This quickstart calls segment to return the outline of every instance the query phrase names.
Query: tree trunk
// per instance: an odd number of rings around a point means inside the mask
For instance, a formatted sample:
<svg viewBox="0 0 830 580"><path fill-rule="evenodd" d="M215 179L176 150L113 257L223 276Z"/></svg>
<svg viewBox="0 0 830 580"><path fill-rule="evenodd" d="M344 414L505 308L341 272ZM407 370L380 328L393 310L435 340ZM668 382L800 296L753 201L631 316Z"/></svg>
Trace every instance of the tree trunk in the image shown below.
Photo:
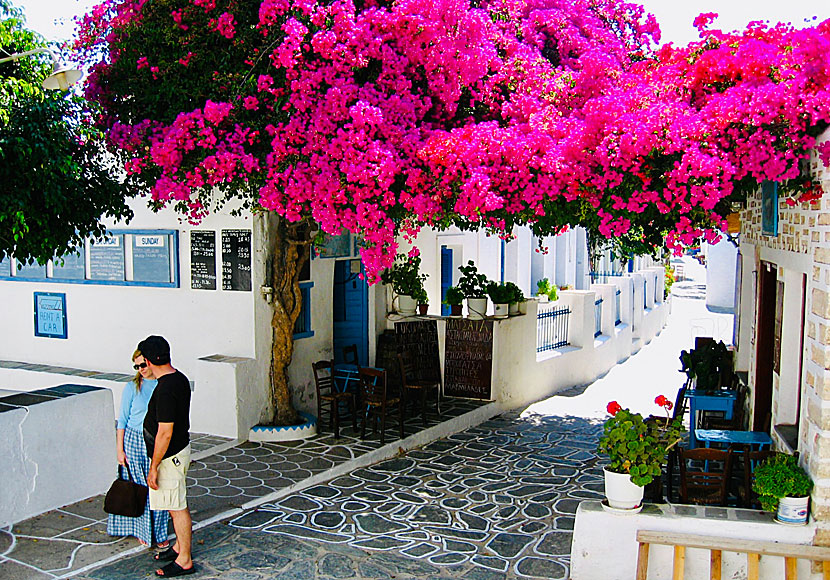
<svg viewBox="0 0 830 580"><path fill-rule="evenodd" d="M272 346L270 369L270 385L271 399L274 409L273 424L281 426L292 425L299 422L297 413L293 406L288 377L288 369L292 359L294 347L293 336L294 327L302 307L302 296L299 284L299 275L310 254L311 241L309 224L305 222L290 223L278 217L275 228L270 273L271 285L273 289Z"/></svg>

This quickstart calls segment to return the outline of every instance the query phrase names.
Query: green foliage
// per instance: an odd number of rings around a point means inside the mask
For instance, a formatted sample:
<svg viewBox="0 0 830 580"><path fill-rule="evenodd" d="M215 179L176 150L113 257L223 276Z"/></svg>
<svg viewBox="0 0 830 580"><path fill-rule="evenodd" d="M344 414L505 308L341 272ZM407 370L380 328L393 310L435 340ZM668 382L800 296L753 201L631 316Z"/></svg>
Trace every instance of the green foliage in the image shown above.
<svg viewBox="0 0 830 580"><path fill-rule="evenodd" d="M458 282L458 287L466 298L482 298L487 296L488 282L486 275L479 273L475 264L470 259L466 266L460 266L458 268L462 275Z"/></svg>
<svg viewBox="0 0 830 580"><path fill-rule="evenodd" d="M99 220L102 216L117 219L133 217L125 201L125 197L132 194L120 184L121 169L104 152L102 135L90 122L91 105L80 97L58 91L47 91L40 85L51 70L48 52L0 64L0 181L3 185L0 206L0 258L13 255L24 264L33 261L43 263L82 244L86 237L103 237L105 229ZM46 46L44 39L24 28L19 12L7 2L0 1L0 54L19 53Z"/></svg>
<svg viewBox="0 0 830 580"><path fill-rule="evenodd" d="M456 305L462 305L464 299L464 295L460 288L453 286L449 286L446 291L445 296L443 303L450 306Z"/></svg>
<svg viewBox="0 0 830 580"><path fill-rule="evenodd" d="M526 301L524 294L519 286L512 282L506 282L505 285L510 291L511 296L510 297L509 304L513 304Z"/></svg>
<svg viewBox="0 0 830 580"><path fill-rule="evenodd" d="M660 475L668 450L679 442L682 434L685 430L680 420L661 419L645 420L639 413L632 413L627 409L621 409L605 422L597 451L610 457L609 470L616 473L627 473L631 475L631 480L635 485L644 486Z"/></svg>
<svg viewBox="0 0 830 580"><path fill-rule="evenodd" d="M676 280L674 268L667 262L664 266L665 272L664 279L665 277L664 292L664 299L670 295L672 286Z"/></svg>
<svg viewBox="0 0 830 580"><path fill-rule="evenodd" d="M417 290L411 295L414 300L419 304L429 304L429 299L428 294L425 289L422 287Z"/></svg>
<svg viewBox="0 0 830 580"><path fill-rule="evenodd" d="M397 254L395 263L392 268L385 270L381 276L381 280L386 284L391 285L394 292L399 295L407 295L417 300L420 296L426 298L426 294L423 284L428 275L420 273L420 268L421 260L420 256L409 256L405 254Z"/></svg>
<svg viewBox="0 0 830 580"><path fill-rule="evenodd" d="M760 463L754 472L753 490L758 494L761 505L764 510L773 512L777 510L780 497L803 497L809 495L812 489L813 483L810 477L803 468L799 466L797 456L784 453L776 453Z"/></svg>
<svg viewBox="0 0 830 580"><path fill-rule="evenodd" d="M513 300L514 292L505 284L501 284L490 281L487 286L487 294L494 304L508 304Z"/></svg>
<svg viewBox="0 0 830 580"><path fill-rule="evenodd" d="M558 299L557 288L555 285L551 284L548 278L541 278L537 283L537 296L548 296L549 300L554 301Z"/></svg>
<svg viewBox="0 0 830 580"><path fill-rule="evenodd" d="M680 359L682 366L681 371L686 373L689 379L697 379L697 388L705 390L713 390L719 387L722 380L731 369L728 349L723 341L709 341L699 348L688 351L681 351Z"/></svg>

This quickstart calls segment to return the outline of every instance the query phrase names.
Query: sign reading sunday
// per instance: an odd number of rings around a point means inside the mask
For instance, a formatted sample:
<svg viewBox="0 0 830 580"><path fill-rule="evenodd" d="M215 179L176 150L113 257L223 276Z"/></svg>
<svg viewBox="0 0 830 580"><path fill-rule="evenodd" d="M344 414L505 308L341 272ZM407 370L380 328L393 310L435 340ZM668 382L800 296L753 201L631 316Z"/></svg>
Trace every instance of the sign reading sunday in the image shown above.
<svg viewBox="0 0 830 580"><path fill-rule="evenodd" d="M445 374L444 395L449 396L491 400L493 335L493 320L448 319L445 340Z"/></svg>

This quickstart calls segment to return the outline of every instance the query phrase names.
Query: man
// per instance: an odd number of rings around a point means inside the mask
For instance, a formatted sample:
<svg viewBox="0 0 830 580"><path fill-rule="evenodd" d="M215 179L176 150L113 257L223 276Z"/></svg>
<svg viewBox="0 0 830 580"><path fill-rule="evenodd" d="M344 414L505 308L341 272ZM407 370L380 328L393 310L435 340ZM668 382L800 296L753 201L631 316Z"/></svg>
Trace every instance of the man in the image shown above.
<svg viewBox="0 0 830 580"><path fill-rule="evenodd" d="M157 386L150 399L144 423L144 439L151 462L147 479L151 510L169 510L176 536L176 543L154 557L156 561L171 561L155 572L159 577L172 577L195 573L191 555L192 520L186 501L186 475L190 461L189 426L190 396L190 383L184 375L171 366L169 343L162 336L150 336L138 344L138 349L158 382Z"/></svg>

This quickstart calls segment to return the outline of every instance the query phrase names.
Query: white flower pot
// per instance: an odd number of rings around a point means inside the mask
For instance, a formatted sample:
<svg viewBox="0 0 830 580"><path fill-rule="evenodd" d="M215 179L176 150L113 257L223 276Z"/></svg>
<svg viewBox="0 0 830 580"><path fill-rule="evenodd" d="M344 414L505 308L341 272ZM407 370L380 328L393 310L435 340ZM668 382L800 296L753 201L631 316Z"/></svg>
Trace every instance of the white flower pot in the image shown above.
<svg viewBox="0 0 830 580"><path fill-rule="evenodd" d="M414 316L417 305L416 300L408 295L398 295L398 306L397 311L400 315L405 316Z"/></svg>
<svg viewBox="0 0 830 580"><path fill-rule="evenodd" d="M513 316L518 315L520 313L519 308L519 303L517 302L518 303L513 303L509 304L508 311L508 315Z"/></svg>
<svg viewBox="0 0 830 580"><path fill-rule="evenodd" d="M509 313L509 304L505 303L494 303L494 317L499 318L506 318Z"/></svg>
<svg viewBox="0 0 830 580"><path fill-rule="evenodd" d="M486 314L488 301L487 297L482 298L467 298L468 318L471 319L481 319L485 318Z"/></svg>
<svg viewBox="0 0 830 580"><path fill-rule="evenodd" d="M633 484L629 474L622 474L609 471L604 467L605 483L605 492L608 503L610 507L624 510L637 508L642 502L644 492L644 488Z"/></svg>
<svg viewBox="0 0 830 580"><path fill-rule="evenodd" d="M809 501L809 496L803 497L785 497L780 499L776 519L779 522L787 524L806 524L809 513L808 507Z"/></svg>
<svg viewBox="0 0 830 580"><path fill-rule="evenodd" d="M527 302L526 300L518 303L518 310L520 315L524 315L527 314Z"/></svg>

